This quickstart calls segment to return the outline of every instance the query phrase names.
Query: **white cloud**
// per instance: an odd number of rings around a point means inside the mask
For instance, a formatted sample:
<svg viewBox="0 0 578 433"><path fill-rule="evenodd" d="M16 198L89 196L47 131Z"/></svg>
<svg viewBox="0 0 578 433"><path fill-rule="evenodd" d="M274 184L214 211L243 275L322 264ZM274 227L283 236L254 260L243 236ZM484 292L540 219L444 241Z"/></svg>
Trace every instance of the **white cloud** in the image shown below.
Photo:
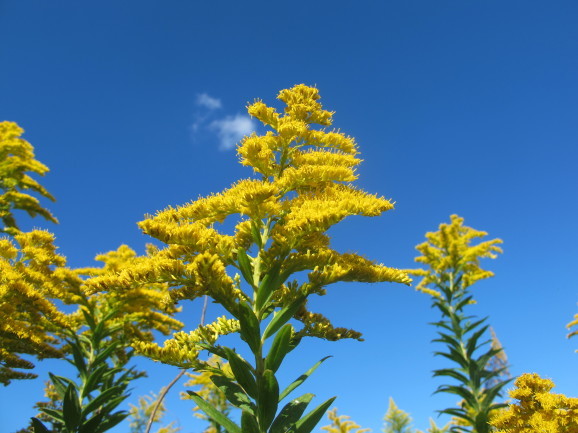
<svg viewBox="0 0 578 433"><path fill-rule="evenodd" d="M225 118L213 121L209 126L211 130L215 130L220 142L219 148L222 150L226 150L233 149L238 142L246 135L248 135L256 129L256 125L253 119L246 115L238 114L234 116L226 116Z"/></svg>
<svg viewBox="0 0 578 433"><path fill-rule="evenodd" d="M204 107L210 110L214 110L222 107L222 104L220 99L211 96L206 93L202 93L197 96L196 104L200 106Z"/></svg>

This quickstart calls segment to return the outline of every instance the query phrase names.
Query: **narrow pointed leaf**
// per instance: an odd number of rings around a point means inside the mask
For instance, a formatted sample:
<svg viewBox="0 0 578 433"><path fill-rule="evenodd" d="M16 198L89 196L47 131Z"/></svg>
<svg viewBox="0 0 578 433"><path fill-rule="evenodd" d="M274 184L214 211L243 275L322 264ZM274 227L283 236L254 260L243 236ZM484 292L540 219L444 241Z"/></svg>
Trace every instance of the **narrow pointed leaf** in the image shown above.
<svg viewBox="0 0 578 433"><path fill-rule="evenodd" d="M324 361L332 356L326 356L319 361L303 374L300 376L293 382L281 393L279 397L279 401L281 401L290 393L304 382Z"/></svg>
<svg viewBox="0 0 578 433"><path fill-rule="evenodd" d="M91 412L104 405L111 399L118 397L123 392L126 387L120 386L114 386L107 389L102 392L92 400L87 403L82 410L84 417L88 416Z"/></svg>
<svg viewBox="0 0 578 433"><path fill-rule="evenodd" d="M241 428L244 433L260 433L258 422L253 413L248 412L243 409L241 417Z"/></svg>
<svg viewBox="0 0 578 433"><path fill-rule="evenodd" d="M75 431L78 427L81 421L81 410L80 406L79 397L76 389L73 385L69 385L66 391L65 396L63 400L63 412L64 423L66 427L69 431Z"/></svg>
<svg viewBox="0 0 578 433"><path fill-rule="evenodd" d="M262 281L260 282L257 293L255 306L257 311L260 311L265 303L268 301L274 291L279 287L282 282L280 279L280 271L284 261L278 260L273 264L270 270L266 273Z"/></svg>
<svg viewBox="0 0 578 433"><path fill-rule="evenodd" d="M267 431L274 419L277 411L279 395L279 387L273 371L266 369L259 381L257 407L259 424L262 431Z"/></svg>
<svg viewBox="0 0 578 433"><path fill-rule="evenodd" d="M129 413L125 411L119 411L108 416L101 422L95 433L103 433L111 429L120 423L128 417Z"/></svg>
<svg viewBox="0 0 578 433"><path fill-rule="evenodd" d="M64 424L64 420L63 416L62 411L58 410L45 408L41 408L40 411L60 422Z"/></svg>
<svg viewBox="0 0 578 433"><path fill-rule="evenodd" d="M32 431L35 433L50 433L50 431L45 427L43 423L36 418L32 416L31 421L34 430Z"/></svg>
<svg viewBox="0 0 578 433"><path fill-rule="evenodd" d="M240 386L228 377L220 375L212 375L210 378L213 383L224 393L228 401L235 406L243 410L255 414L255 407L250 398Z"/></svg>
<svg viewBox="0 0 578 433"><path fill-rule="evenodd" d="M244 278L250 285L254 287L253 272L249 257L244 249L239 247L237 251L237 258L240 270Z"/></svg>
<svg viewBox="0 0 578 433"><path fill-rule="evenodd" d="M333 397L328 400L320 405L312 411L299 420L295 425L295 433L310 433L314 429L330 406L337 397Z"/></svg>
<svg viewBox="0 0 578 433"><path fill-rule="evenodd" d="M241 338L250 346L251 350L255 353L259 351L261 343L260 328L259 320L257 318L249 305L244 302L241 302L238 307L238 317L240 324L240 330Z"/></svg>
<svg viewBox="0 0 578 433"><path fill-rule="evenodd" d="M290 349L290 343L293 327L291 324L285 324L277 334L274 339L271 347L265 361L265 368L276 372L284 358Z"/></svg>
<svg viewBox="0 0 578 433"><path fill-rule="evenodd" d="M225 348L231 369L238 383L250 397L255 398L257 397L257 384L255 378L252 373L247 367L246 363L242 360L238 354L229 348Z"/></svg>
<svg viewBox="0 0 578 433"><path fill-rule="evenodd" d="M49 372L49 376L51 380L54 385L56 391L60 398L60 399L64 399L68 386L76 386L76 384L71 380L67 378L61 376L57 376Z"/></svg>
<svg viewBox="0 0 578 433"><path fill-rule="evenodd" d="M187 391L195 403L204 411L206 415L224 428L230 433L243 433L240 427L232 421L225 415L220 412L208 403L203 400L199 395L191 391Z"/></svg>
<svg viewBox="0 0 578 433"><path fill-rule="evenodd" d="M267 326L263 334L263 340L268 338L277 332L284 324L288 322L303 304L306 300L306 296L301 294L290 304L276 313Z"/></svg>
<svg viewBox="0 0 578 433"><path fill-rule="evenodd" d="M313 394L307 393L298 398L287 403L276 418L270 428L269 433L285 433L292 427L294 427L295 423L299 420L308 405L314 396Z"/></svg>

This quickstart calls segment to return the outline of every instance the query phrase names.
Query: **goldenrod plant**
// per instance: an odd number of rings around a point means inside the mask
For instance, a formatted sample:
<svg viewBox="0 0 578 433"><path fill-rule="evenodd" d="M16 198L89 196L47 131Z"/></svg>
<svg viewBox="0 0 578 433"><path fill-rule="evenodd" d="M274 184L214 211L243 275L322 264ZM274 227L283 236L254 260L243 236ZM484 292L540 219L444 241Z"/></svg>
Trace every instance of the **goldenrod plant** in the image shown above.
<svg viewBox="0 0 578 433"><path fill-rule="evenodd" d="M567 397L562 394L555 394L550 391L555 385L551 380L542 378L535 374L523 374L515 380L516 389L509 391L510 398L519 400L507 408L495 413L490 422L496 433L534 433L538 432L557 433L578 433L578 398Z"/></svg>
<svg viewBox="0 0 578 433"><path fill-rule="evenodd" d="M490 414L505 405L494 401L501 396L502 388L510 381L500 378L506 367L492 368L488 363L504 350L500 347L491 347L486 350L482 347L490 342L487 333L489 325L485 325L486 318L477 320L474 316L466 315L465 309L474 302L470 290L472 285L478 281L493 276L492 272L482 269L479 261L484 258L494 258L502 251L498 245L503 242L497 239L473 242L486 236L486 232L478 231L464 225L461 217L452 214L450 224L440 224L439 231L426 234L427 241L415 247L422 254L414 260L427 266L427 269L419 269L408 271L413 275L423 277L416 288L432 297L432 306L438 309L442 316L440 321L433 323L438 329L439 337L432 341L444 344L447 350L434 353L451 361L456 365L449 368L435 370L434 375L455 380L457 384L440 385L436 391L457 395L462 401L459 407L446 409L439 411L461 420L464 425L452 425L450 431L457 432L487 433L490 431L489 420Z"/></svg>
<svg viewBox="0 0 578 433"><path fill-rule="evenodd" d="M384 417L384 428L381 430L385 433L413 433L413 430L411 426L412 422L412 419L409 414L404 411L399 409L394 400L390 396L388 409Z"/></svg>
<svg viewBox="0 0 578 433"><path fill-rule="evenodd" d="M157 394L151 393L151 395L141 396L138 401L138 405L130 404L129 417L130 415L130 421L129 425L130 429L130 433L144 433L149 419L153 414L158 398ZM175 422L174 421L166 425L162 426L155 430L155 433L177 433L181 431L180 427L175 426ZM154 414L153 423L157 424L161 424L165 415L166 411L165 405L162 401L158 408Z"/></svg>
<svg viewBox="0 0 578 433"><path fill-rule="evenodd" d="M351 420L349 416L343 415L337 415L337 407L327 412L327 415L332 424L323 427L320 429L332 433L366 433L371 431L371 429L365 428L361 428L358 424Z"/></svg>
<svg viewBox="0 0 578 433"><path fill-rule="evenodd" d="M4 232L13 234L19 231L13 210L22 210L32 217L39 215L52 222L57 222L55 217L41 205L37 197L29 193L35 193L54 202L54 197L40 184L30 174L43 175L48 171L48 167L36 160L32 145L21 137L25 131L14 122L2 121L0 125L0 219L3 225L0 229L0 233Z"/></svg>
<svg viewBox="0 0 578 433"><path fill-rule="evenodd" d="M381 430L385 433L424 433L418 429L414 430L411 426L412 422L412 418L409 414L398 407L392 397L390 397L388 409L384 418L384 428ZM437 426L434 420L430 418L430 426L426 431L429 433L447 433L451 427L451 423L446 424L446 426L442 427Z"/></svg>
<svg viewBox="0 0 578 433"><path fill-rule="evenodd" d="M59 309L57 302L73 303L80 288L81 281L75 273L66 267L65 257L57 254L53 234L40 230L36 230L29 232L18 232L11 238L0 238L0 325L0 383L7 385L14 379L31 379L37 377L33 373L20 371L33 369L35 364L21 355L30 355L38 359L63 357L64 353L60 345L61 341L57 335L59 330L76 326L74 319Z"/></svg>
<svg viewBox="0 0 578 433"><path fill-rule="evenodd" d="M65 358L77 371L78 379L59 376L50 373L50 378L60 404L56 408L44 407L40 410L51 419L52 425L62 426L61 433L102 433L112 428L128 416L128 412L116 409L129 396L128 385L146 374L128 366L134 353L129 343L134 337L142 341L153 341L152 331L158 331L167 335L183 325L171 316L178 310L173 306L163 306L162 301L166 293L166 286L162 284L150 284L120 293L115 292L87 295L82 286L76 296L75 302L80 308L72 314L73 322L67 326L60 327L52 332L64 341ZM94 276L101 275L132 265L138 266L140 259L128 246L121 246L118 250L96 257L105 264L102 268L92 268L77 270L77 274ZM32 418L34 433L44 433L49 431L45 424L37 418Z"/></svg>
<svg viewBox="0 0 578 433"><path fill-rule="evenodd" d="M176 208L171 207L138 223L142 231L167 245L135 266L129 266L118 274L95 277L89 283L93 291L121 292L153 282L167 283L170 290L166 300L168 305L184 300L193 300L207 295L224 308L226 314L213 322L190 331L177 333L162 346L146 341L133 344L139 352L155 360L181 367L210 372L212 382L222 390L231 404L241 410L240 425L218 411L195 392L188 392L196 404L212 419L230 433L276 433L291 430L300 433L311 432L335 398L331 398L303 416L313 394L305 394L291 400L279 410L281 403L323 362L324 358L286 387L281 388L276 375L288 353L296 348L303 337L315 337L333 341L345 338L362 339L359 332L333 326L327 318L308 309L307 300L311 295L325 295L328 285L342 281L411 283L405 272L376 263L354 253L341 253L331 248L327 230L350 215L377 216L394 207L390 201L363 191L352 184L356 179L355 167L360 163L355 140L337 130L326 130L332 123L332 113L321 108L318 89L302 85L279 92L278 98L285 103L284 114L258 100L248 106L248 112L270 129L266 134L246 136L237 149L241 164L252 168L256 177L240 180L224 191ZM203 349L228 361L234 377L228 376L222 369L199 359L199 354ZM218 345L219 336L238 333L246 346L234 348ZM246 348L252 357L241 356ZM231 233L225 228L235 226Z"/></svg>
<svg viewBox="0 0 578 433"><path fill-rule="evenodd" d="M64 266L64 258L57 254L53 242L54 238L50 233L39 230L24 233L19 230L14 211L19 210L26 212L32 217L39 215L52 222L57 221L32 193L53 200L52 195L31 176L45 174L49 169L36 159L32 145L22 138L23 130L15 122L2 121L0 125L0 234L5 234L0 240L0 323L0 383L6 386L16 379L31 379L37 376L31 372L20 371L33 369L34 365L30 359L25 359L20 355L30 355L38 359L62 357L58 342L48 331L54 326L66 326L68 319L56 306L55 301L68 297L71 287L76 285L75 278Z"/></svg>

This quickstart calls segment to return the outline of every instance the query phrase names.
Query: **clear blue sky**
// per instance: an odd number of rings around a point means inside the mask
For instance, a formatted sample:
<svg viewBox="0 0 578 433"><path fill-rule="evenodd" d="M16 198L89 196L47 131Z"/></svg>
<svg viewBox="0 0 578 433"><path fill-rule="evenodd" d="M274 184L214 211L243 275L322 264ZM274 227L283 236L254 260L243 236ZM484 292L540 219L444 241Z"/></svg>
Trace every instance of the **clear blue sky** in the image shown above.
<svg viewBox="0 0 578 433"><path fill-rule="evenodd" d="M246 103L257 97L274 104L277 91L301 83L318 86L327 109L336 111L335 126L358 139L364 162L359 170L361 187L397 201L396 209L380 218L348 220L331 231L336 248L357 251L393 267L412 267L416 244L454 212L464 217L467 224L504 240L504 255L486 265L497 276L476 286L474 314L488 316L506 350L514 375L533 371L555 380L558 391L578 397L578 340L565 340L565 325L578 310L577 270L578 156L578 4L573 0L544 1L305 1L281 2L105 0L99 2L2 0L0 4L0 119L18 122L26 131L25 138L35 146L38 158L52 169L42 182L59 200L49 206L61 223L57 226L37 220L34 224L55 232L60 250L74 267L90 265L94 256L125 243L142 252L146 241L135 225L144 215L224 188L237 179L250 176L250 170L239 165L233 147L239 134L254 127L244 115ZM307 389L317 394L316 402L338 394L337 407L362 425L379 433L390 395L414 417L416 427L426 429L429 416L455 402L454 398L431 394L440 382L431 378L431 370L448 364L432 357L434 330L428 323L438 318L427 297L410 288L394 285L341 284L314 303L337 324L363 331L366 342L308 342L291 355L283 377L289 381L325 354L335 355L312 377ZM31 380L0 389L1 433L11 433L26 424L33 403L42 398L42 382ZM133 397L164 386L178 370L139 360L150 376L137 384ZM190 416L190 402L180 402L173 390L167 420L178 420L184 432L200 432L203 424ZM198 320L199 306L193 304L182 317L191 328ZM37 369L43 379L64 364L53 360Z"/></svg>

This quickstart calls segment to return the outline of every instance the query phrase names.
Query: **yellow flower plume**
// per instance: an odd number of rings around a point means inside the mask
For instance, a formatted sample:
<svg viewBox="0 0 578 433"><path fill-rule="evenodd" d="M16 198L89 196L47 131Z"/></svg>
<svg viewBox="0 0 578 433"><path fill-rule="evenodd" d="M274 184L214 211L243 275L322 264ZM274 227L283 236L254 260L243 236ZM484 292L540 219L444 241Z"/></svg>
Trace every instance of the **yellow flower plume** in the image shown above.
<svg viewBox="0 0 578 433"><path fill-rule="evenodd" d="M535 374L524 374L515 381L516 388L509 393L511 398L518 400L518 402L499 412L491 419L490 424L496 429L496 433L532 433L536 432L559 433L578 433L578 398L567 397L562 394L550 393L555 384L550 380L544 379Z"/></svg>
<svg viewBox="0 0 578 433"><path fill-rule="evenodd" d="M28 174L31 173L43 176L48 171L48 167L36 160L32 145L21 137L24 131L15 122L2 121L0 125L0 218L5 226L0 231L15 233L18 227L12 210L22 210L26 212L32 217L39 215L52 222L57 222L56 218L47 210L41 206L37 198L27 192L34 192L53 201L54 197L42 186Z"/></svg>
<svg viewBox="0 0 578 433"><path fill-rule="evenodd" d="M472 241L484 237L488 234L463 225L464 219L456 215L451 215L451 222L440 224L439 231L426 233L427 241L415 247L422 254L414 260L425 265L429 268L407 270L408 274L423 277L416 289L435 297L442 296L437 290L428 288L429 284L438 287L448 282L444 280L452 272L456 278L458 273L462 273L461 288L465 289L481 279L492 277L494 274L481 268L479 259L486 258L494 258L503 251L498 245L503 242L499 239L484 241L472 246Z"/></svg>
<svg viewBox="0 0 578 433"><path fill-rule="evenodd" d="M198 199L182 206L168 208L138 223L143 232L163 242L166 246L115 273L98 276L87 282L90 292L133 290L141 284L164 283L168 286L167 304L208 295L234 315L238 313L241 304L249 305L259 320L285 306L300 295L324 294L328 285L342 281L411 283L405 272L379 264L353 253L340 253L331 249L327 230L350 215L377 216L393 208L393 203L385 198L365 192L352 184L358 178L355 170L360 161L356 141L338 130L326 130L332 123L333 113L322 108L318 89L300 84L280 92L277 98L286 104L283 113L259 100L248 106L248 114L259 119L270 130L263 135L252 134L244 138L237 148L241 164L252 168L257 177L240 180L224 191ZM197 361L198 344L207 340L195 331L191 334L178 333L162 347L146 343L134 345L142 352L154 359L178 365L194 365ZM334 327L324 316L301 309L294 317L304 323L303 332L293 337L314 336L333 340L341 338L361 338L358 332ZM274 284L271 295L257 303L257 293L263 282ZM222 322L226 332L234 332L233 322ZM291 277L301 272L300 282L290 282ZM246 282L241 285L240 274Z"/></svg>

